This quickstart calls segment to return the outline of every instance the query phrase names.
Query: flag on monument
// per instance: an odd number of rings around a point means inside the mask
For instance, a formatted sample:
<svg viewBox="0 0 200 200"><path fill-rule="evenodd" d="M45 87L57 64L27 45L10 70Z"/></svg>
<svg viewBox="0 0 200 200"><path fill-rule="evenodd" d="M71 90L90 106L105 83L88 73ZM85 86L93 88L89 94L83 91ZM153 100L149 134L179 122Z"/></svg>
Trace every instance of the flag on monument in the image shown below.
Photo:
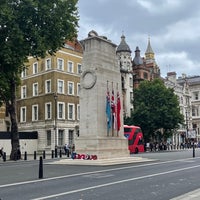
<svg viewBox="0 0 200 200"><path fill-rule="evenodd" d="M111 105L112 113L112 117L113 121L112 119L113 127L115 130L116 128L116 108L114 94L114 90L112 89Z"/></svg>
<svg viewBox="0 0 200 200"><path fill-rule="evenodd" d="M111 127L112 120L111 119L111 110L110 99L110 95L109 91L107 91L106 102L106 109L107 123L107 129L109 130Z"/></svg>
<svg viewBox="0 0 200 200"><path fill-rule="evenodd" d="M117 131L119 131L121 126L120 113L121 109L121 105L119 92L117 92Z"/></svg>

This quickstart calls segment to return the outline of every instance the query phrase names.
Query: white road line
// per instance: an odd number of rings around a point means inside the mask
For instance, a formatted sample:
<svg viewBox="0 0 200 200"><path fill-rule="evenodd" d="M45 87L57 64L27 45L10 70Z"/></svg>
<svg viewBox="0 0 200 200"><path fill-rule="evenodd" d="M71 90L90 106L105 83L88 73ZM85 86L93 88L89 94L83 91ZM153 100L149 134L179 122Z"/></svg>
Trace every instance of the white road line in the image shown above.
<svg viewBox="0 0 200 200"><path fill-rule="evenodd" d="M148 175L143 176L139 177L132 178L108 183L94 186L80 189L70 191L56 194L47 196L45 196L33 199L31 200L41 200L53 198L66 195L75 193L84 191L98 188L114 185L119 184L126 182L128 182L136 180L140 180L141 179L153 177L167 174L178 172L187 170L192 169L199 167L200 167L200 165L195 165L197 166L188 167L180 169L168 171L154 174Z"/></svg>
<svg viewBox="0 0 200 200"><path fill-rule="evenodd" d="M0 185L0 188L10 187L20 185L35 183L40 182L48 181L53 180L66 178L71 177L80 176L85 175L98 173L109 172L114 171L127 169L134 168L142 167L146 166L159 165L169 163L177 162L182 161L193 160L199 158L200 158L200 157L195 157L197 158L192 158L182 159L166 161L153 163L147 163L133 166L121 167L110 169L95 171L91 172L87 172L74 174L67 175L54 177L41 179L38 179L30 181L19 182L8 184Z"/></svg>

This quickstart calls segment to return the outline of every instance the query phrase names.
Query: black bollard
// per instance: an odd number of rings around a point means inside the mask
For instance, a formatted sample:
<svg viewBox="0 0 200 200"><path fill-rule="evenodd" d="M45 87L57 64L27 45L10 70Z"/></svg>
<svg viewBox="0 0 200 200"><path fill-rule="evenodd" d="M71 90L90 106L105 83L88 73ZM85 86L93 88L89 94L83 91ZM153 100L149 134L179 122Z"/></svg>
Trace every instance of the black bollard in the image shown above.
<svg viewBox="0 0 200 200"><path fill-rule="evenodd" d="M3 155L3 160L5 163L6 159L6 152L4 152Z"/></svg>
<svg viewBox="0 0 200 200"><path fill-rule="evenodd" d="M54 150L52 150L52 158L54 158Z"/></svg>
<svg viewBox="0 0 200 200"><path fill-rule="evenodd" d="M57 154L58 156L57 152L58 154L57 149L57 148L55 148L55 158L57 158Z"/></svg>
<svg viewBox="0 0 200 200"><path fill-rule="evenodd" d="M24 156L24 160L27 160L27 152L25 150Z"/></svg>
<svg viewBox="0 0 200 200"><path fill-rule="evenodd" d="M42 156L40 156L39 165L39 179L42 179L43 177L43 161Z"/></svg>
<svg viewBox="0 0 200 200"><path fill-rule="evenodd" d="M45 151L43 151L43 159L47 158L46 157Z"/></svg>
<svg viewBox="0 0 200 200"><path fill-rule="evenodd" d="M67 149L67 157L69 157L70 151L69 153L69 149Z"/></svg>
<svg viewBox="0 0 200 200"><path fill-rule="evenodd" d="M62 150L60 148L60 153L59 154L61 159L62 157Z"/></svg>
<svg viewBox="0 0 200 200"><path fill-rule="evenodd" d="M195 157L195 146L193 141L193 157Z"/></svg>
<svg viewBox="0 0 200 200"><path fill-rule="evenodd" d="M34 151L34 160L36 160L36 151Z"/></svg>

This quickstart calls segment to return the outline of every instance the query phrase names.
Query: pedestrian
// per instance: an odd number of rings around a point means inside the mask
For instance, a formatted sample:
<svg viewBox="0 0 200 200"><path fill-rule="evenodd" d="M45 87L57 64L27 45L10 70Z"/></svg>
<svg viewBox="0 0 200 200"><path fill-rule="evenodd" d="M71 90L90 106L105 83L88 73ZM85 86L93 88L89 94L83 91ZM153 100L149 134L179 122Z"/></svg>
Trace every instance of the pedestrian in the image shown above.
<svg viewBox="0 0 200 200"><path fill-rule="evenodd" d="M71 148L72 149L71 156L72 159L75 159L76 155L75 149L75 145L73 144Z"/></svg>
<svg viewBox="0 0 200 200"><path fill-rule="evenodd" d="M69 151L70 153L69 146L68 144L65 144L65 156L66 154L68 158L69 156Z"/></svg>
<svg viewBox="0 0 200 200"><path fill-rule="evenodd" d="M20 144L19 146L18 144L17 151L17 160L20 160L21 158L21 157Z"/></svg>
<svg viewBox="0 0 200 200"><path fill-rule="evenodd" d="M3 157L4 153L3 148L3 146L0 150L0 157L4 158Z"/></svg>
<svg viewBox="0 0 200 200"><path fill-rule="evenodd" d="M75 144L73 144L72 147L72 152L76 151L75 150Z"/></svg>
<svg viewBox="0 0 200 200"><path fill-rule="evenodd" d="M152 153L153 149L153 145L151 141L150 143L150 150Z"/></svg>

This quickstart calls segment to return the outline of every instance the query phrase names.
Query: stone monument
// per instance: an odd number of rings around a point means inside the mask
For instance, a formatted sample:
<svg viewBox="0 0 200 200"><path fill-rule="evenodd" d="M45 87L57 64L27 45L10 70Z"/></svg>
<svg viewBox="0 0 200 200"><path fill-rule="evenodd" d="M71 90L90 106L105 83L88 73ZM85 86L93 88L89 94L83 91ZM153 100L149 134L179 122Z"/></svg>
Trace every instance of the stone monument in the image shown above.
<svg viewBox="0 0 200 200"><path fill-rule="evenodd" d="M100 36L94 31L90 31L87 38L81 41L84 50L83 52L82 73L81 77L80 106L80 120L79 137L75 140L76 152L82 154L97 155L97 159L103 159L119 157L130 157L128 146L128 140L123 135L123 117L122 115L123 111L122 107L119 115L121 123L120 129L116 130L113 123L114 119L112 116L112 125L108 130L108 124L106 112L107 93L109 92L110 96L110 101L112 101L112 90L115 103L117 100L117 91L119 95L121 104L122 106L121 74L119 66L117 62L116 51L116 45L106 38L107 37Z"/></svg>

